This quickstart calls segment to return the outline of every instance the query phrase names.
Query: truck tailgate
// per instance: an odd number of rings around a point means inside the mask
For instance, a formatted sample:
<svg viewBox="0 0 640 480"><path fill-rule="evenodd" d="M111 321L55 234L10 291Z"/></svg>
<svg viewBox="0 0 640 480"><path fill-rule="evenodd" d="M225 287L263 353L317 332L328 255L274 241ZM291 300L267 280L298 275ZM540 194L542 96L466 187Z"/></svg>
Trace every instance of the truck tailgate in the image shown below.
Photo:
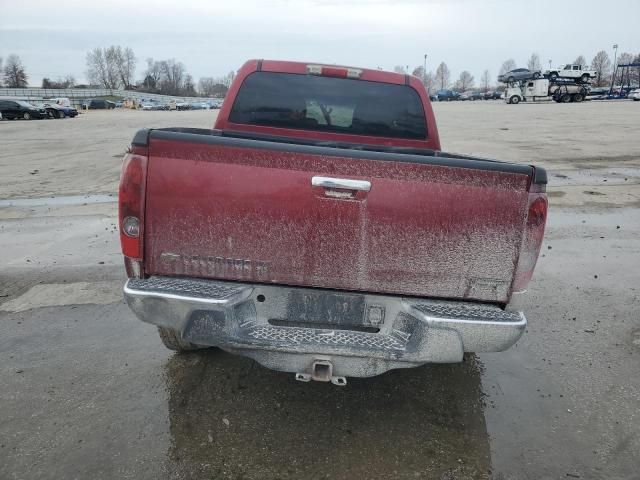
<svg viewBox="0 0 640 480"><path fill-rule="evenodd" d="M150 132L144 233L145 273L150 274L210 278L431 297L472 299L499 303L508 301L526 221L532 167L469 159L360 151L231 138L221 136L155 130ZM340 185L341 180L369 181L352 187Z"/></svg>

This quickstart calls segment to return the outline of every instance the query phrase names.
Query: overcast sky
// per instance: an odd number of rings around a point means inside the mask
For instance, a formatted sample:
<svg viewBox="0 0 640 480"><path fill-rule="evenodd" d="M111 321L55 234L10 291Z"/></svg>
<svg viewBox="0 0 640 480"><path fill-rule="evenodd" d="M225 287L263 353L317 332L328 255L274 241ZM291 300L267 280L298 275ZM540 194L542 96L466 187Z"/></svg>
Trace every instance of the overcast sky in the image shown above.
<svg viewBox="0 0 640 480"><path fill-rule="evenodd" d="M203 76L218 76L236 69L247 59L256 58L298 60L388 69L398 65L415 67L423 63L424 54L428 54L427 69L433 71L442 60L448 64L453 80L466 68L478 79L487 68L495 79L502 62L511 57L522 67L532 52L538 52L545 68L551 58L554 64L569 63L582 53L589 62L597 51L604 50L613 56L612 44L619 43L619 52L640 53L640 0L527 0L263 0L178 0L118 0L102 1L0 0L0 58L15 52L23 59L32 86L40 86L43 75L53 79L72 73L78 82L85 82L85 55L91 48L112 45L131 46L138 59L137 78L142 77L147 57L158 59L174 58L183 62L196 81Z"/></svg>

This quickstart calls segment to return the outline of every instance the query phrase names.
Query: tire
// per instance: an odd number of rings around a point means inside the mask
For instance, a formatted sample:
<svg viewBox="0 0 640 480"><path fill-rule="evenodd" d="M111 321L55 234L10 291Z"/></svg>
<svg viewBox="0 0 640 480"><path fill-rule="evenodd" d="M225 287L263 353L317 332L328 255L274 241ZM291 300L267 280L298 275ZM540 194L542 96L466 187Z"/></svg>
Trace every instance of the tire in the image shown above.
<svg viewBox="0 0 640 480"><path fill-rule="evenodd" d="M589 83L590 80L590 76L587 74L583 74L581 78L581 83Z"/></svg>
<svg viewBox="0 0 640 480"><path fill-rule="evenodd" d="M199 346L195 344L185 341L180 338L180 334L174 330L163 327L158 327L159 335L163 343L168 349L180 352L187 351L192 351L200 349L206 348L208 347Z"/></svg>
<svg viewBox="0 0 640 480"><path fill-rule="evenodd" d="M581 93L577 93L573 95L573 101L577 103L579 103L583 101L583 96Z"/></svg>
<svg viewBox="0 0 640 480"><path fill-rule="evenodd" d="M31 118L32 118L30 113L28 112L24 112L22 116L23 119L26 120L31 120Z"/></svg>
<svg viewBox="0 0 640 480"><path fill-rule="evenodd" d="M560 102L564 103L568 103L571 102L571 95L566 93L560 97Z"/></svg>
<svg viewBox="0 0 640 480"><path fill-rule="evenodd" d="M518 104L520 102L520 98L518 96L514 95L509 99L509 103L514 104Z"/></svg>
<svg viewBox="0 0 640 480"><path fill-rule="evenodd" d="M556 72L551 72L549 76L549 78L552 82L553 81L557 80L558 76L558 73Z"/></svg>

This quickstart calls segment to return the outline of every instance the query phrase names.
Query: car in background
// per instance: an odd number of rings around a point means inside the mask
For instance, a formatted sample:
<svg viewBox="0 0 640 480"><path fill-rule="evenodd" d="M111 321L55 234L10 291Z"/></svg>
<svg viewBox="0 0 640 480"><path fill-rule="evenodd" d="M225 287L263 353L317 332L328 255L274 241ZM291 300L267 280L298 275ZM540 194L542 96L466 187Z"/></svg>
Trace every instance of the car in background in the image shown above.
<svg viewBox="0 0 640 480"><path fill-rule="evenodd" d="M22 119L26 120L37 119L43 119L48 117L46 110L43 108L39 108L27 102L20 100L4 100L0 100L0 111L5 119Z"/></svg>
<svg viewBox="0 0 640 480"><path fill-rule="evenodd" d="M205 110L210 108L209 104L205 102L195 102L191 103L191 109L194 110L198 110L205 109Z"/></svg>
<svg viewBox="0 0 640 480"><path fill-rule="evenodd" d="M495 100L502 99L502 92L498 90L494 91L489 91L484 94L484 99L487 100Z"/></svg>
<svg viewBox="0 0 640 480"><path fill-rule="evenodd" d="M628 98L632 99L635 101L640 101L640 89L636 89L636 90L631 91L628 96Z"/></svg>
<svg viewBox="0 0 640 480"><path fill-rule="evenodd" d="M68 117L72 118L77 117L78 113L77 109L71 106L65 106L58 104L46 101L42 104L42 108L46 108L45 109L51 118L56 118L60 119Z"/></svg>
<svg viewBox="0 0 640 480"><path fill-rule="evenodd" d="M544 76L549 78L552 82L559 78L569 78L574 79L583 83L588 83L593 78L597 77L597 71L587 68L589 67L578 64L564 64L566 65L561 65L554 69L549 69L544 72Z"/></svg>
<svg viewBox="0 0 640 480"><path fill-rule="evenodd" d="M512 70L498 76L498 81L505 83L512 83L516 81L520 81L532 79L536 79L541 78L542 74L539 70L535 71L532 71L527 68L517 68Z"/></svg>
<svg viewBox="0 0 640 480"><path fill-rule="evenodd" d="M472 101L478 100L482 100L485 98L485 94L482 92L472 92L470 98L470 100L474 100Z"/></svg>
<svg viewBox="0 0 640 480"><path fill-rule="evenodd" d="M609 87L594 87L596 88L591 88L588 92L586 98L590 100L595 100L606 99L608 95L609 91Z"/></svg>
<svg viewBox="0 0 640 480"><path fill-rule="evenodd" d="M454 101L459 100L460 94L459 92L456 92L452 90L446 89L442 89L437 91L435 95L437 100L440 101Z"/></svg>
<svg viewBox="0 0 640 480"><path fill-rule="evenodd" d="M468 91L460 93L459 98L460 102L461 101L471 100L472 92Z"/></svg>
<svg viewBox="0 0 640 480"><path fill-rule="evenodd" d="M176 104L176 109L181 111L184 110L190 110L192 107L192 105L188 103L184 102L180 102Z"/></svg>
<svg viewBox="0 0 640 480"><path fill-rule="evenodd" d="M65 107L72 107L72 105L70 99L66 97L58 97L56 98L46 99L45 98L44 103L49 104L53 104Z"/></svg>
<svg viewBox="0 0 640 480"><path fill-rule="evenodd" d="M83 102L83 108L90 109L112 109L116 108L116 104L112 101L101 99L91 99Z"/></svg>

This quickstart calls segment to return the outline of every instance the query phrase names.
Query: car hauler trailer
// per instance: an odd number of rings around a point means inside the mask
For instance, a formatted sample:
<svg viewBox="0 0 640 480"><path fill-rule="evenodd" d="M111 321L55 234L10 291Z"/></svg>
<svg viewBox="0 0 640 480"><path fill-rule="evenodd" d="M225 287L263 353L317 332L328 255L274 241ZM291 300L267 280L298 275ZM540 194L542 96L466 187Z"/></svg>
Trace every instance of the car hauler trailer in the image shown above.
<svg viewBox="0 0 640 480"><path fill-rule="evenodd" d="M510 83L507 88L504 96L506 103L512 104L516 104L522 101L529 101L529 102L553 100L560 103L579 102L583 101L587 95L590 89L589 85L568 80L558 79L554 81L547 79L532 79L519 82Z"/></svg>

